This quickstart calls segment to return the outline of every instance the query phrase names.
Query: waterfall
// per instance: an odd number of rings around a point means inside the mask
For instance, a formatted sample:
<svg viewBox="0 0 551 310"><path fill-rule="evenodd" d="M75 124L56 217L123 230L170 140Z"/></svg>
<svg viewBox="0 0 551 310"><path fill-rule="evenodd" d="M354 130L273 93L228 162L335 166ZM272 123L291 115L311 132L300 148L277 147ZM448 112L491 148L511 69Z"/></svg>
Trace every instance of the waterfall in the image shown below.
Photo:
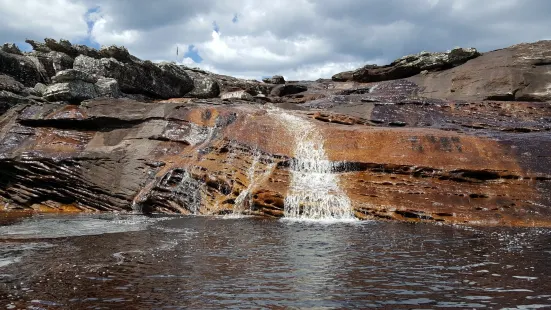
<svg viewBox="0 0 551 310"><path fill-rule="evenodd" d="M190 214L198 215L201 205L201 183L194 179L188 171L184 171L181 181L176 190L180 194L180 199L184 202L184 206L192 213Z"/></svg>
<svg viewBox="0 0 551 310"><path fill-rule="evenodd" d="M253 186L256 167L258 164L260 155L257 151L253 158L251 165L247 171L248 186L239 194L235 201L234 213L241 213L245 207L245 203L246 199L250 199L249 194ZM249 203L250 206L250 200Z"/></svg>
<svg viewBox="0 0 551 310"><path fill-rule="evenodd" d="M259 166L261 154L258 150L254 152L253 160L247 171L247 176L248 184L246 188L240 192L238 196L235 200L235 205L233 215L238 217L242 214L248 202L249 208L252 204L252 198L251 193L253 188L260 182L261 182L270 175L272 171L275 166L275 163L269 163L261 174L257 176L257 166Z"/></svg>
<svg viewBox="0 0 551 310"><path fill-rule="evenodd" d="M315 126L307 120L290 114L278 109L270 111L272 115L282 121L293 137L295 146L294 155L290 165L291 176L290 185L284 203L284 216L288 218L307 220L355 220L353 213L350 200L344 191L339 187L337 176L332 173L336 164L329 160L324 149L324 139Z"/></svg>

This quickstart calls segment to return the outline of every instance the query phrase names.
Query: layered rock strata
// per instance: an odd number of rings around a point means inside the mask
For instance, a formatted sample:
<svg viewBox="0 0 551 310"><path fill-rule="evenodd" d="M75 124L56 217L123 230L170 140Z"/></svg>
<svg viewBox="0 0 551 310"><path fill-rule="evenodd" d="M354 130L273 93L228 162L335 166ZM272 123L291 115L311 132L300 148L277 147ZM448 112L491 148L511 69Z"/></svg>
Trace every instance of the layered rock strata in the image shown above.
<svg viewBox="0 0 551 310"><path fill-rule="evenodd" d="M46 103L38 91L24 95L25 82L15 77L0 79L2 87L19 98L0 101L6 107L0 119L0 208L11 210L131 211L194 214L222 214L235 213L280 217L284 215L285 201L296 170L297 136L302 124L314 130L331 168L322 172L332 174L357 218L495 225L550 226L551 220L551 148L551 105L541 97L536 101L502 101L509 98L492 97L489 92L471 100L468 90L436 96L423 84L439 75L455 76L474 62L499 56L502 50L487 53L460 65L401 79L368 83L349 81L284 82L281 86L220 76L196 69L155 66L174 75L187 71L196 95L187 94L167 100L129 98L122 89L121 98L98 97L80 102L64 100ZM92 80L79 72L95 75L83 65L78 71L60 72L43 82L53 85L77 80L97 86L104 77ZM546 44L539 42L531 45L513 46L510 51L531 50L532 58L543 57ZM122 63L136 58L113 53ZM123 85L125 76L117 76L108 81ZM506 79L516 71L501 71ZM95 61L105 59L99 55L87 57ZM545 64L533 68L536 75ZM208 85L216 82L218 92Z"/></svg>

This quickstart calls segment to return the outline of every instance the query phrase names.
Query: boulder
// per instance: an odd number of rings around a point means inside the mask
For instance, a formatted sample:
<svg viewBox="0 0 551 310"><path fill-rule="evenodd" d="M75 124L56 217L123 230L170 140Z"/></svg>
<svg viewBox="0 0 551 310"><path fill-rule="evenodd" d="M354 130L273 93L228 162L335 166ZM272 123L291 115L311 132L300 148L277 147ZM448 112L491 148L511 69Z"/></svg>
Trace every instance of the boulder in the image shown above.
<svg viewBox="0 0 551 310"><path fill-rule="evenodd" d="M0 90L0 116L3 114L12 107L18 104L35 104L38 102L34 100L32 100L36 98L33 98L28 96L24 96L10 92L11 91Z"/></svg>
<svg viewBox="0 0 551 310"><path fill-rule="evenodd" d="M49 78L57 74L57 72L68 69L71 69L73 66L74 59L64 53L56 51L47 52L47 53L34 51L28 54L28 56L33 56L37 58L44 68Z"/></svg>
<svg viewBox="0 0 551 310"><path fill-rule="evenodd" d="M43 96L47 100L52 102L55 101L67 101L71 103L79 103L86 100L98 97L98 93L94 84L86 82L79 80L75 80L69 82L59 83L48 86Z"/></svg>
<svg viewBox="0 0 551 310"><path fill-rule="evenodd" d="M220 89L219 85L215 79L206 76L202 77L193 80L194 86L193 91L189 93L189 96L200 98L217 98L220 93Z"/></svg>
<svg viewBox="0 0 551 310"><path fill-rule="evenodd" d="M471 59L478 57L481 54L474 48L456 48L446 52L439 52L435 53L423 52L416 54L408 55L396 60L390 64L385 66L371 65L367 65L361 68L351 72L344 72L337 74L331 78L335 81L377 82L381 81L398 79L411 77L425 70L433 71L438 70L448 69L464 63Z"/></svg>
<svg viewBox="0 0 551 310"><path fill-rule="evenodd" d="M154 64L148 61L144 61L149 65L153 65L156 66L162 70L167 77L172 77L176 78L176 83L181 83L180 87L182 88L181 91L184 95L193 89L194 85L193 81L186 71L179 66L172 62L163 62L156 64Z"/></svg>
<svg viewBox="0 0 551 310"><path fill-rule="evenodd" d="M38 83L49 83L49 78L44 67L36 57L28 57L26 56L8 53L0 50L0 72L11 76L24 85L28 87L32 87Z"/></svg>
<svg viewBox="0 0 551 310"><path fill-rule="evenodd" d="M264 83L254 80L243 79L230 76L213 73L197 68L192 68L182 65L178 66L185 71L192 79L194 83L199 82L196 88L206 90L206 86L210 87L208 84L212 85L211 92L207 95L211 96L218 91L216 91L217 86L219 90L215 97L222 93L239 91L243 90L254 96L261 94L266 95L274 88L273 84ZM216 82L216 85L208 81L202 82L202 80L207 78ZM190 93L189 96L193 97L194 95ZM200 93L204 93L202 90Z"/></svg>
<svg viewBox="0 0 551 310"><path fill-rule="evenodd" d="M98 78L95 76L86 72L75 69L68 69L59 72L52 78L52 82L55 83L60 83L74 81L78 80L81 81L87 82L92 84L98 82Z"/></svg>
<svg viewBox="0 0 551 310"><path fill-rule="evenodd" d="M277 84L285 84L285 80L283 76L279 75L274 75L273 77L269 78L265 78L262 80L264 83Z"/></svg>
<svg viewBox="0 0 551 310"><path fill-rule="evenodd" d="M45 43L41 43L33 40L24 41L31 45L34 51L49 54L47 53L53 52L62 53L69 56L73 59L80 55L88 56L94 58L101 58L98 51L95 49L84 45L72 44L68 41L63 39L59 40L59 42L55 40L50 38L44 39Z"/></svg>
<svg viewBox="0 0 551 310"><path fill-rule="evenodd" d="M343 82L350 81L353 79L353 75L354 71L347 71L339 73L338 73L332 76L332 80L338 82Z"/></svg>
<svg viewBox="0 0 551 310"><path fill-rule="evenodd" d="M308 90L307 86L299 84L287 84L283 85L279 85L272 89L271 93L269 94L272 96L284 96L291 95L307 91Z"/></svg>
<svg viewBox="0 0 551 310"><path fill-rule="evenodd" d="M60 41L59 42L55 40L50 38L47 38L43 41L45 41L45 46L49 48L51 50L56 52L65 54L73 58L77 57L80 53L79 52L68 40L60 39Z"/></svg>
<svg viewBox="0 0 551 310"><path fill-rule="evenodd" d="M80 55L82 55L98 59L101 58L101 57L96 49L83 45L76 44L72 46L75 51L76 54L75 58L79 56Z"/></svg>
<svg viewBox="0 0 551 310"><path fill-rule="evenodd" d="M102 78L99 78L95 85L98 95L98 97L104 97L117 98L122 97L122 93L120 89L119 85L116 79L110 78L106 78L100 77Z"/></svg>
<svg viewBox="0 0 551 310"><path fill-rule="evenodd" d="M24 41L30 45L31 45L32 49L35 51L39 52L48 53L52 51L45 43L38 42L34 40L28 39L27 39Z"/></svg>
<svg viewBox="0 0 551 310"><path fill-rule="evenodd" d="M37 83L34 87L34 92L39 96L43 96L43 95L46 91L47 90L47 86L46 85L41 83Z"/></svg>
<svg viewBox="0 0 551 310"><path fill-rule="evenodd" d="M8 91L14 93L19 93L23 91L25 87L25 86L16 80L12 77L8 75L0 74L0 91Z"/></svg>
<svg viewBox="0 0 551 310"><path fill-rule="evenodd" d="M23 55L23 53L21 51L15 44L11 43L4 43L0 49L0 50L5 51L3 52L19 55Z"/></svg>
<svg viewBox="0 0 551 310"><path fill-rule="evenodd" d="M238 99L248 101L254 101L254 97L250 94L247 92L243 90L238 90L240 91L226 92L221 94L220 97L220 98L224 100L233 99Z"/></svg>
<svg viewBox="0 0 551 310"><path fill-rule="evenodd" d="M98 53L101 58L113 58L119 61L124 62L129 62L133 61L133 58L125 47L112 45L113 46L102 46Z"/></svg>
<svg viewBox="0 0 551 310"><path fill-rule="evenodd" d="M148 61L133 61L126 63L121 62L113 58L108 58L96 59L83 55L79 55L75 60L73 68L79 70L92 74L116 79L122 91L131 94L142 94L156 98L165 99L178 97L182 97L193 89L193 82L183 69L174 64L164 64L156 65Z"/></svg>
<svg viewBox="0 0 551 310"><path fill-rule="evenodd" d="M187 95L188 97L203 98L215 98L219 96L220 92L220 86L215 78L209 76L206 72L202 72L194 70L187 70L183 69L190 77L193 81L194 87L192 91Z"/></svg>

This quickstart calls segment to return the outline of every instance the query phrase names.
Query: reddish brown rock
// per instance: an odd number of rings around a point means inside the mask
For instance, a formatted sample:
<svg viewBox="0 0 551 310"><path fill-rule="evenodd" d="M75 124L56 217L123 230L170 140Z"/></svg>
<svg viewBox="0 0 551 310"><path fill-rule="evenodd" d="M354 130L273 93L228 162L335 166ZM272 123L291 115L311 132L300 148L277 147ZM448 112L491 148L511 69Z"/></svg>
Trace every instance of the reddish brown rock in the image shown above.
<svg viewBox="0 0 551 310"><path fill-rule="evenodd" d="M273 117L273 113L291 113L307 122L313 122L324 138L325 150L331 161L346 163L337 171L339 184L350 198L356 215L361 218L381 218L405 220L527 225L546 225L551 215L548 209L549 163L534 164L520 155L531 148L523 145L522 133L505 133L495 130L494 137L509 138L506 144L493 138L435 128L393 128L383 124L364 124L351 117L338 122L326 122L339 115L267 109L250 105L214 106L187 102L182 104L170 102L150 104L126 100L89 101L85 106L44 105L25 109L2 136L3 154L0 164L4 173L0 181L0 195L13 207L42 210L46 208L62 210L66 205L81 210L128 210L139 207L144 212L161 212L223 214L238 209L244 213L282 216L289 180L288 160L293 156L292 128ZM460 118L464 110L442 107L440 113ZM406 106L394 106L396 115ZM371 114L376 113L382 106L373 106ZM548 110L542 110L537 116L550 114ZM542 142L549 144L549 139L541 135ZM525 110L519 103L516 109Z"/></svg>
<svg viewBox="0 0 551 310"><path fill-rule="evenodd" d="M68 211L132 211L195 214L220 214L237 213L279 217L284 215L285 199L289 195L295 150L303 125L315 132L328 160L333 164L332 172L341 190L350 200L355 216L362 219L377 219L494 225L551 226L551 158L547 152L551 147L551 105L545 102L463 100L432 96L412 78L368 84L322 80L302 83L307 89L299 94L281 97L274 104L259 104L238 100L178 98L154 102L144 102L127 99L94 99L73 106L63 103L17 104L0 117L0 207L7 210ZM462 67L486 57L489 53L453 69L425 75L425 80L446 72L457 72ZM233 81L235 87L250 94L258 84ZM229 83L220 86L227 91Z"/></svg>
<svg viewBox="0 0 551 310"><path fill-rule="evenodd" d="M549 51L551 47L551 41L541 41L534 43L525 43L512 46L508 48L486 53L482 56L450 70L430 73L423 76L418 76L411 79L423 89L421 94L432 97L471 100L480 100L484 99L506 101L546 101L551 100L551 57Z"/></svg>

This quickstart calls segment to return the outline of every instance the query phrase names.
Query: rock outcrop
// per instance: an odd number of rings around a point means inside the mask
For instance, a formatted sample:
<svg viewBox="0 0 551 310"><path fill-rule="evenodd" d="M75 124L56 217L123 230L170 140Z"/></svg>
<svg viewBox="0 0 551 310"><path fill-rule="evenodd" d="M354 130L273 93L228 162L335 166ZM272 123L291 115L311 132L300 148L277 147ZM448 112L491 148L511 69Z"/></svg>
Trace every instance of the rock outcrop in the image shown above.
<svg viewBox="0 0 551 310"><path fill-rule="evenodd" d="M307 86L299 84L285 84L283 85L279 85L275 87L272 89L270 95L280 97L285 96L292 95L300 93L307 91Z"/></svg>
<svg viewBox="0 0 551 310"><path fill-rule="evenodd" d="M277 84L285 84L286 82L283 76L279 75L274 75L273 77L269 78L264 78L263 81L264 83Z"/></svg>
<svg viewBox="0 0 551 310"><path fill-rule="evenodd" d="M22 92L25 88L25 86L21 83L16 80L12 77L8 75L0 74L0 91L8 91L14 93L18 93Z"/></svg>
<svg viewBox="0 0 551 310"><path fill-rule="evenodd" d="M117 80L112 78L106 78L102 77L98 79L98 80L95 84L98 97L105 97L118 98L123 97L123 93L121 91Z"/></svg>
<svg viewBox="0 0 551 310"><path fill-rule="evenodd" d="M7 53L2 50L0 53L0 73L2 73L11 76L24 85L28 87L32 87L38 83L49 83L49 78L46 71L43 66L37 58L32 56L27 57L23 55Z"/></svg>
<svg viewBox="0 0 551 310"><path fill-rule="evenodd" d="M431 73L414 77L411 80L421 86L421 95L437 98L445 98L465 100L531 101L542 102L551 100L551 53L551 41L538 41L540 42L519 44L507 48L487 53L462 65L449 70Z"/></svg>
<svg viewBox="0 0 551 310"><path fill-rule="evenodd" d="M334 75L332 79L336 81L376 82L395 79L400 79L410 77L420 73L425 70L430 71L448 69L462 64L481 55L475 48L456 48L449 51L435 53L423 52L416 54L408 55L396 60L390 64L385 66L368 65L354 71L345 72Z"/></svg>
<svg viewBox="0 0 551 310"><path fill-rule="evenodd" d="M75 58L72 70L58 72L42 84L25 84L19 75L2 71L7 77L0 78L0 129L0 210L29 210L132 211L195 214L224 214L235 213L282 217L290 188L297 173L297 151L304 136L304 128L313 132L331 169L320 171L332 176L357 218L494 225L551 226L551 110L545 96L533 97L542 87L535 77L542 79L547 66L546 42L521 45L485 54L461 64L467 55L459 53L458 60L448 55L446 66L434 59L404 57L400 66L420 62L412 67L425 72L409 77L371 83L325 80L278 84L238 79L169 63L155 64L129 56L122 50L99 53L95 56L75 55L68 45L50 41L37 48L58 52L64 46L66 54ZM507 78L520 72L526 84L510 98L491 95L494 90L506 91L515 82ZM81 101L71 89L70 83L85 84L96 92L92 99ZM40 102L29 90L49 98L53 87L64 87L70 97L54 98L55 102ZM491 75L466 74L485 63ZM510 61L511 69L497 69L498 59ZM527 94L532 102L508 101ZM144 99L152 97L163 99L152 102ZM462 84L460 76L472 82Z"/></svg>
<svg viewBox="0 0 551 310"><path fill-rule="evenodd" d="M65 54L71 57L71 58L75 58L80 55L83 55L95 58L101 58L100 54L96 49L83 45L72 45L69 41L61 39L59 42L55 40L50 38L46 38L44 43L37 42L33 40L25 40L25 42L32 46L34 51L47 53L52 52L57 52Z"/></svg>
<svg viewBox="0 0 551 310"><path fill-rule="evenodd" d="M58 100L74 97L66 94L83 91L88 95L70 102L77 102L83 98L88 98L93 95L92 88L79 82L72 85L54 85L60 81L50 80L60 72L73 69L93 75L100 80L100 84L96 85L97 96L122 97L152 99L165 99L182 97L195 98L218 98L223 93L229 93L237 91L244 91L253 96L267 96L275 85L263 83L253 80L247 80L216 74L195 68L190 68L172 63L163 63L155 64L149 61L143 61L132 55L125 47L109 46L103 47L99 50L82 45L74 45L66 40L54 40L47 37L43 43L32 40L25 41L33 47L33 52L23 53L16 45L5 43L0 50L0 72L12 77L28 88L33 88L38 83L51 86L54 90L50 92L49 100ZM274 83L281 83L279 76L274 76ZM39 92L33 91L35 95L39 95L46 90ZM54 94L65 94L52 96Z"/></svg>
<svg viewBox="0 0 551 310"><path fill-rule="evenodd" d="M221 93L220 97L225 100L230 99L239 99L247 101L254 101L254 97L249 93L244 90L239 90L237 91Z"/></svg>
<svg viewBox="0 0 551 310"><path fill-rule="evenodd" d="M46 90L43 95L44 98L49 101L66 101L70 103L79 103L85 100L92 99L98 97L98 94L94 85L95 84L90 83L80 80L74 80L74 81L59 83L48 86Z"/></svg>
<svg viewBox="0 0 551 310"><path fill-rule="evenodd" d="M454 50L450 53L422 53L403 57L386 66L368 65L357 70L339 73L333 76L333 81L377 82L407 78L420 86L419 95L434 98L443 98L455 100L486 100L509 101L528 101L543 102L551 100L551 74L551 57L548 52L551 48L551 41L539 41L534 43L524 43L480 55L475 49Z"/></svg>
<svg viewBox="0 0 551 310"><path fill-rule="evenodd" d="M46 75L49 77L55 76L59 72L64 70L71 69L73 66L74 59L64 53L53 51L46 53L37 51L33 51L26 56L29 57L35 57L40 63L46 72Z"/></svg>
<svg viewBox="0 0 551 310"><path fill-rule="evenodd" d="M2 51L11 54L19 55L23 55L23 53L21 51L15 44L11 43L4 43L0 49Z"/></svg>
<svg viewBox="0 0 551 310"><path fill-rule="evenodd" d="M187 94L188 97L203 98L217 98L220 94L220 86L216 79L211 76L206 72L201 70L193 69L185 67L181 67L190 77L193 81L194 86L191 92Z"/></svg>
<svg viewBox="0 0 551 310"><path fill-rule="evenodd" d="M168 63L156 65L148 61L136 61L122 62L114 58L106 58L96 59L88 56L80 55L75 59L74 66L75 69L99 76L116 79L122 91L126 93L135 94L144 94L156 98L161 98L166 99L174 97L182 97L193 89L193 82L186 72L174 64L168 64Z"/></svg>

